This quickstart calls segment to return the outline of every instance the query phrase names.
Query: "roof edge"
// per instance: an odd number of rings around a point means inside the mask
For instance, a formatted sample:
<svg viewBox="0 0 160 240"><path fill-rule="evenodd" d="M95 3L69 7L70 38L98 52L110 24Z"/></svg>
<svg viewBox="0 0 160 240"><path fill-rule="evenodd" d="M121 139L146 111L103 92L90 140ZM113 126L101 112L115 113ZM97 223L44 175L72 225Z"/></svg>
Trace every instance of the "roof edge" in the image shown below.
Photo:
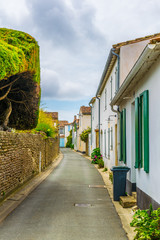
<svg viewBox="0 0 160 240"><path fill-rule="evenodd" d="M110 104L111 106L118 105L116 104L121 97L122 95L125 91L134 78L135 76L141 68L144 63L145 59L147 59L151 52L155 50L156 45L160 45L159 41L158 43L154 44L149 44L151 43L147 44L147 45L136 62L127 76L119 89L117 93L113 99Z"/></svg>

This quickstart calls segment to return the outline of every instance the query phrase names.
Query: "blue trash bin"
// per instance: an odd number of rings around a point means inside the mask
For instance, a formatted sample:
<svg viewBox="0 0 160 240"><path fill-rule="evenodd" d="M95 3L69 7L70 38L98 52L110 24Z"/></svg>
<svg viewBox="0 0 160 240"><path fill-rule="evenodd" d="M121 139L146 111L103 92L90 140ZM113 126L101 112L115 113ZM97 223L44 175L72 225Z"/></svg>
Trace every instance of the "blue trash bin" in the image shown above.
<svg viewBox="0 0 160 240"><path fill-rule="evenodd" d="M114 201L119 201L120 196L125 196L126 194L126 177L127 173L130 169L129 167L121 166L117 166L119 167L114 167L110 170L113 172L113 197Z"/></svg>

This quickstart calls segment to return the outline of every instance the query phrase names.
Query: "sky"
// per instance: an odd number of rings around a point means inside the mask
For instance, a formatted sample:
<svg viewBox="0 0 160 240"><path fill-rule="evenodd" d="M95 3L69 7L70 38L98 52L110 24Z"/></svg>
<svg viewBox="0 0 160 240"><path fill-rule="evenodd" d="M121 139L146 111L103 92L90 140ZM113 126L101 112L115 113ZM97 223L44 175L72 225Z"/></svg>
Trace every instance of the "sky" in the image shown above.
<svg viewBox="0 0 160 240"><path fill-rule="evenodd" d="M160 0L154 0L92 0L0 0L0 27L10 28L26 32L33 36L37 40L40 47L41 77L41 107L47 111L59 111L59 120L67 120L72 123L75 114L79 113L80 106L84 105L87 106L92 97L94 97L110 50L113 44L149 35L160 32Z"/></svg>

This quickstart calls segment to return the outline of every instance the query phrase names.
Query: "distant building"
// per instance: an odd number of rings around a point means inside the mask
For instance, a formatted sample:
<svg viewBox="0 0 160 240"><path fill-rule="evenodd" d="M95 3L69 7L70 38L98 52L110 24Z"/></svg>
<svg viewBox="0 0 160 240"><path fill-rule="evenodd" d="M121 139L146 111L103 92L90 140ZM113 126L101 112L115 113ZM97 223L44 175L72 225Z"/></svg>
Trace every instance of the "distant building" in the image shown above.
<svg viewBox="0 0 160 240"><path fill-rule="evenodd" d="M91 127L91 107L86 106L82 106L80 107L79 116L79 127L77 131L77 150L81 152L86 152L86 150L87 150L88 153L88 149L86 149L86 145L86 143L81 140L80 136L84 130L85 130L89 127Z"/></svg>
<svg viewBox="0 0 160 240"><path fill-rule="evenodd" d="M59 120L58 124L59 122L59 131L60 143L60 147L65 147L65 125L69 124L68 123L68 121L64 120Z"/></svg>
<svg viewBox="0 0 160 240"><path fill-rule="evenodd" d="M47 114L51 116L54 122L54 127L57 128L58 128L58 112L44 112Z"/></svg>

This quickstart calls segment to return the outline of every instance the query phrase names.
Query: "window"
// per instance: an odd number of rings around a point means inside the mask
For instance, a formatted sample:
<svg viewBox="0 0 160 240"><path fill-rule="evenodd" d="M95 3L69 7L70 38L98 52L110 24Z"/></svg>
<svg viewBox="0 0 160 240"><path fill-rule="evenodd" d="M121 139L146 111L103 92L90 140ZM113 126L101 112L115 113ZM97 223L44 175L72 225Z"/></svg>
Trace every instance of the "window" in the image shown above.
<svg viewBox="0 0 160 240"><path fill-rule="evenodd" d="M68 125L68 133L70 130L70 125Z"/></svg>
<svg viewBox="0 0 160 240"><path fill-rule="evenodd" d="M110 132L111 138L111 142L110 149L113 150L113 128L112 126Z"/></svg>
<svg viewBox="0 0 160 240"><path fill-rule="evenodd" d="M60 128L59 131L60 134L64 134L64 128Z"/></svg>
<svg viewBox="0 0 160 240"><path fill-rule="evenodd" d="M104 146L105 144L104 150L104 154L106 158L106 130L104 130Z"/></svg>
<svg viewBox="0 0 160 240"><path fill-rule="evenodd" d="M105 111L107 108L107 89L105 89Z"/></svg>
<svg viewBox="0 0 160 240"><path fill-rule="evenodd" d="M120 114L120 158L119 160L124 162L125 164L126 162L126 109L123 109L121 113Z"/></svg>
<svg viewBox="0 0 160 240"><path fill-rule="evenodd" d="M110 128L108 128L108 159L110 159Z"/></svg>
<svg viewBox="0 0 160 240"><path fill-rule="evenodd" d="M141 168L143 167L145 172L148 173L149 171L149 92L150 91L146 90L140 96L135 99L135 168Z"/></svg>
<svg viewBox="0 0 160 240"><path fill-rule="evenodd" d="M111 75L111 81L110 79L111 87L111 99L109 100L112 100L112 84L113 80Z"/></svg>

